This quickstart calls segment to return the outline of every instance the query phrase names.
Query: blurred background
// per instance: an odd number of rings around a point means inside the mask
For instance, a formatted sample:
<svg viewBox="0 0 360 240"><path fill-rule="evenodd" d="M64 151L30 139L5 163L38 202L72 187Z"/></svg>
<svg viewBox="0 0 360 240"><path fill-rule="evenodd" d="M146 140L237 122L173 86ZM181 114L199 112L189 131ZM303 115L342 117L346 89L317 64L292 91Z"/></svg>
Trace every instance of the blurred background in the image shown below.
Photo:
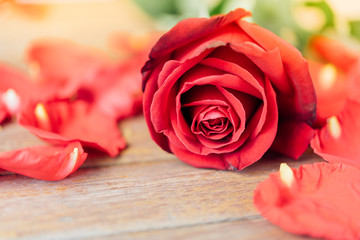
<svg viewBox="0 0 360 240"><path fill-rule="evenodd" d="M54 38L70 39L78 43L103 49L108 49L110 36L118 33L129 34L133 37L139 36L154 31L166 31L182 19L190 17L206 17L227 12L238 7L246 8L254 13L248 20L256 23L274 32L294 45L302 51L306 51L306 45L310 36L319 33L334 37L353 44L360 41L360 2L355 0L222 0L89 0L0 0L0 60L25 68L23 55L28 45L37 38Z"/></svg>

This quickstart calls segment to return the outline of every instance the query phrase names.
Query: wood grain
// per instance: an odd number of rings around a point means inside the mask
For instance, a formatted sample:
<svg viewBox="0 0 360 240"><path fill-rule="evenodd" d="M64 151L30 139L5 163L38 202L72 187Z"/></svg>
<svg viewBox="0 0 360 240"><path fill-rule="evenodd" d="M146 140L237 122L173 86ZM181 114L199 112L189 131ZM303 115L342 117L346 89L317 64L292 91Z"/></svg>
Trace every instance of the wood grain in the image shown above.
<svg viewBox="0 0 360 240"><path fill-rule="evenodd" d="M91 159L79 170L65 180L54 182L41 181L14 174L0 175L0 238L9 239L136 239L302 239L301 237L288 234L262 219L252 204L252 196L255 186L271 172L277 171L281 162L287 162L293 167L320 160L309 151L302 158L296 161L268 153L262 160L240 172L231 172L194 168L181 162L174 156L163 151L153 143L148 134L145 122L141 116L124 122L121 126L128 140L129 146L119 157L113 159L101 157ZM0 142L6 141L5 136L13 138L14 145L22 141L23 133L15 126L11 124L11 129L3 130L7 134L0 134Z"/></svg>

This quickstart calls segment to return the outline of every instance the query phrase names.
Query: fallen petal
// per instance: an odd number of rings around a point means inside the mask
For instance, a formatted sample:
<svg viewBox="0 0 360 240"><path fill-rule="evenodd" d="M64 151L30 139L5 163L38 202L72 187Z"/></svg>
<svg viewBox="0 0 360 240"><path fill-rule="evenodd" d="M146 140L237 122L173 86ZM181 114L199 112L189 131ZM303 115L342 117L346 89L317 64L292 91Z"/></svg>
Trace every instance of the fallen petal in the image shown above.
<svg viewBox="0 0 360 240"><path fill-rule="evenodd" d="M323 157L326 161L333 162L339 162L348 164L353 166L360 167L360 134L356 134L360 132L360 122L357 120L360 119L360 103L348 100L343 109L338 115L327 119L327 124L320 129L315 129L315 134L311 142L311 146L314 150L314 152Z"/></svg>
<svg viewBox="0 0 360 240"><path fill-rule="evenodd" d="M87 156L79 142L72 142L65 146L37 146L21 149L4 152L0 152L0 168L12 172L38 179L51 181L60 180L66 177L77 170L84 162Z"/></svg>
<svg viewBox="0 0 360 240"><path fill-rule="evenodd" d="M32 133L44 140L52 144L61 145L66 145L70 142L74 141L78 141L86 147L94 148L107 153L111 156L116 156L126 145L125 141L122 137L115 119L106 116L101 112L93 109L91 104L83 101L76 101L72 102L64 100L55 101L37 104L36 105L30 104L19 114L19 124L26 128Z"/></svg>
<svg viewBox="0 0 360 240"><path fill-rule="evenodd" d="M299 234L328 239L360 239L360 170L351 166L340 164L331 164L324 162L304 165L297 169L292 169L283 166L280 172L272 173L269 178L260 183L257 187L254 193L254 204L263 216L271 222L292 233ZM293 176L293 182L290 184L284 182L284 177Z"/></svg>

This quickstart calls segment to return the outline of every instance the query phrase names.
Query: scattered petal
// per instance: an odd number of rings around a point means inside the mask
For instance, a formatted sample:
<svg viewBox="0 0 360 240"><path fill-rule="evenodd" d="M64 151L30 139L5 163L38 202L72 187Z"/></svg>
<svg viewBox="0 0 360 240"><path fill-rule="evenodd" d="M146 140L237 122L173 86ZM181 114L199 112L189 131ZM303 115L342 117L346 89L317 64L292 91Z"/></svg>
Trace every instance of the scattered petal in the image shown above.
<svg viewBox="0 0 360 240"><path fill-rule="evenodd" d="M95 109L88 103L83 101L77 101L71 102L65 100L61 101L54 101L33 105L29 104L21 113L19 117L19 124L26 128L31 132L45 141L58 145L65 145L73 141L80 141L85 147L89 147L97 149L107 153L111 156L117 156L120 150L126 147L125 142L121 135L115 120L104 115Z"/></svg>
<svg viewBox="0 0 360 240"><path fill-rule="evenodd" d="M330 162L340 162L355 166L360 168L360 135L358 134L360 131L360 122L357 120L360 119L360 103L348 100L342 111L336 116L329 118L327 124L323 128L315 130L315 136L311 141L311 145L314 150L314 152L321 156L326 160Z"/></svg>
<svg viewBox="0 0 360 240"><path fill-rule="evenodd" d="M60 180L66 177L77 170L84 162L87 156L79 142L72 142L65 146L37 146L5 152L0 152L0 168L4 169L8 171L24 175L30 177L38 179L51 181Z"/></svg>
<svg viewBox="0 0 360 240"><path fill-rule="evenodd" d="M260 183L257 187L254 193L254 203L256 207L265 218L289 232L299 234L328 239L360 239L360 170L350 166L339 164L331 164L323 162L317 162L319 163L303 165L298 169L290 169L283 164L279 173L272 173L269 178ZM293 176L293 184L284 184L284 178L288 178L288 176Z"/></svg>

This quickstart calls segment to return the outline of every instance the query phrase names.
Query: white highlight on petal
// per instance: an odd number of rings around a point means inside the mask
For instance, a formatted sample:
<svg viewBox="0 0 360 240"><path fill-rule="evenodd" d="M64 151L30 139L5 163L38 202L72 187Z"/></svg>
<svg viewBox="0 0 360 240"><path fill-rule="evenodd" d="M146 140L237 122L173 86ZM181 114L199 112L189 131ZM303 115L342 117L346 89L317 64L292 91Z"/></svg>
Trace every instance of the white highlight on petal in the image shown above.
<svg viewBox="0 0 360 240"><path fill-rule="evenodd" d="M34 113L36 117L38 120L39 127L45 130L52 130L52 126L50 120L50 119L46 110L43 104L42 103L38 103L35 108Z"/></svg>
<svg viewBox="0 0 360 240"><path fill-rule="evenodd" d="M71 162L70 167L71 165L71 170L74 169L74 168L76 164L76 162L78 158L79 152L78 148L75 147L73 150L73 152L71 154Z"/></svg>
<svg viewBox="0 0 360 240"><path fill-rule="evenodd" d="M62 162L61 166L59 167L57 172L54 176L54 179L62 179L70 174L74 169L76 165L79 154L79 150L76 146L71 153L70 152L69 158Z"/></svg>
<svg viewBox="0 0 360 240"><path fill-rule="evenodd" d="M49 118L45 108L43 104L42 103L38 103L36 106L36 107L34 111L35 115L38 119L39 120L40 120L44 122L46 121L47 123L49 120Z"/></svg>
<svg viewBox="0 0 360 240"><path fill-rule="evenodd" d="M292 169L285 163L281 163L279 171L281 180L286 186L291 187L295 179L294 176Z"/></svg>
<svg viewBox="0 0 360 240"><path fill-rule="evenodd" d="M324 90L330 89L335 83L337 78L337 71L336 67L332 64L327 64L321 68L318 74L319 80L319 82L321 86Z"/></svg>
<svg viewBox="0 0 360 240"><path fill-rule="evenodd" d="M20 105L20 98L18 95L12 88L9 89L1 95L1 99L2 101L5 105L10 114L14 114L19 111Z"/></svg>
<svg viewBox="0 0 360 240"><path fill-rule="evenodd" d="M327 119L327 125L329 132L332 137L336 139L340 138L342 130L339 122L336 116L333 116Z"/></svg>

